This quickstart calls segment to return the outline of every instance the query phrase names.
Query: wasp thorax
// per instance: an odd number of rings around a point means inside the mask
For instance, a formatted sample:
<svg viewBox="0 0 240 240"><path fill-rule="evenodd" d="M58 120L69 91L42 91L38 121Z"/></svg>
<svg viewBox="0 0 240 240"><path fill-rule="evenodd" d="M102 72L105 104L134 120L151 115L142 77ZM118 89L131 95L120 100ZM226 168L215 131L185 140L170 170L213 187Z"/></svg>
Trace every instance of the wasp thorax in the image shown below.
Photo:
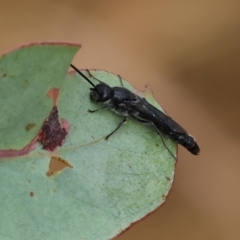
<svg viewBox="0 0 240 240"><path fill-rule="evenodd" d="M111 87L107 86L109 85L103 84L102 83L97 85L96 84L95 88L91 88L90 97L92 101L100 102L104 102L109 100L110 98L111 100L112 95L112 91Z"/></svg>

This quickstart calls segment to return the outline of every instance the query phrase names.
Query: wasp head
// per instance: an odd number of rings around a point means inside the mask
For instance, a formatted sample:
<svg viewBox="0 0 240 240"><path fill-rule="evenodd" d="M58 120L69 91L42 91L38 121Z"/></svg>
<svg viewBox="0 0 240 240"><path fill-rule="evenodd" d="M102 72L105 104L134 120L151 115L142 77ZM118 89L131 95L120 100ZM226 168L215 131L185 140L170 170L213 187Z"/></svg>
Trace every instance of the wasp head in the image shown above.
<svg viewBox="0 0 240 240"><path fill-rule="evenodd" d="M84 78L87 82L93 86L93 88L90 88L91 92L90 93L90 97L92 101L99 102L105 102L111 99L113 95L113 91L112 88L103 82L99 80L93 76L91 74L87 69L87 71L89 74L90 75L99 82L100 82L98 85L94 85L91 80L87 77L78 69L72 64L69 65Z"/></svg>
<svg viewBox="0 0 240 240"><path fill-rule="evenodd" d="M90 95L91 100L97 102L105 102L111 99L113 94L113 91L111 87L106 84L102 83L99 84L95 86L96 87L89 89L91 90Z"/></svg>

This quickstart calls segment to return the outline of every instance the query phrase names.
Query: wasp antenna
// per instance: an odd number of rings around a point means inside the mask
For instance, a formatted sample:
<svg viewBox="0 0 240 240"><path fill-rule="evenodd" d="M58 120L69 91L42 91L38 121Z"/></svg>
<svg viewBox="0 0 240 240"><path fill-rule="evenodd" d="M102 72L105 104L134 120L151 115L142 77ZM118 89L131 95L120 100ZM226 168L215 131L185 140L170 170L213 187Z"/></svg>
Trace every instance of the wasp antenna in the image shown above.
<svg viewBox="0 0 240 240"><path fill-rule="evenodd" d="M106 85L107 84L103 82L91 74L91 73L87 68L86 70L88 73L90 77L92 77L99 82L99 83L104 84Z"/></svg>
<svg viewBox="0 0 240 240"><path fill-rule="evenodd" d="M95 88L95 86L91 81L91 80L86 77L81 71L72 64L69 65L80 75L88 82Z"/></svg>

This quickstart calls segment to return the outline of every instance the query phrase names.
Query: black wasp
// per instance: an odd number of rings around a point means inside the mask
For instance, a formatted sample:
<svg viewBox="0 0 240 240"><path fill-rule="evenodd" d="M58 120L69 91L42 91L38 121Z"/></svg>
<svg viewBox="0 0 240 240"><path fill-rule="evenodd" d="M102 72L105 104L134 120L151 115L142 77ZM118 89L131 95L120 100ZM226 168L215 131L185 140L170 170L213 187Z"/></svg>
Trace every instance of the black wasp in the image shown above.
<svg viewBox="0 0 240 240"><path fill-rule="evenodd" d="M163 141L162 134L184 147L194 155L199 155L200 149L194 138L187 133L182 127L171 118L149 103L148 103L146 99L141 97L137 95L125 88L123 86L120 75L119 77L122 85L122 87L111 87L105 83L99 80L93 76L89 73L95 79L100 83L95 86L91 81L91 80L84 75L81 71L71 64L70 66L77 72L87 81L94 87L90 89L90 97L92 101L102 103L104 104L102 108L95 110L88 110L92 113L100 110L109 108L109 109L122 116L124 116L122 120L116 128L116 129L106 136L106 140L123 125L127 121L127 117L130 116L134 119L142 123L147 123L151 125L160 136L162 140L164 145L168 150L174 158L175 158Z"/></svg>

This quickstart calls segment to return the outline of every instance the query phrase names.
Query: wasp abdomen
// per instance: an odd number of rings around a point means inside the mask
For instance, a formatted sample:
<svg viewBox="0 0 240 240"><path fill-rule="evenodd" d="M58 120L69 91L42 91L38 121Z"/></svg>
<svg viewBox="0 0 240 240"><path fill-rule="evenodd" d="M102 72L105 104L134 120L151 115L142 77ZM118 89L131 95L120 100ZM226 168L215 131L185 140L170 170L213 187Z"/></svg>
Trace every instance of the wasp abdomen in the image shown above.
<svg viewBox="0 0 240 240"><path fill-rule="evenodd" d="M198 155L200 151L200 149L198 145L193 137L185 133L180 133L172 132L167 136L170 138L174 141L186 148L188 151L195 155Z"/></svg>

